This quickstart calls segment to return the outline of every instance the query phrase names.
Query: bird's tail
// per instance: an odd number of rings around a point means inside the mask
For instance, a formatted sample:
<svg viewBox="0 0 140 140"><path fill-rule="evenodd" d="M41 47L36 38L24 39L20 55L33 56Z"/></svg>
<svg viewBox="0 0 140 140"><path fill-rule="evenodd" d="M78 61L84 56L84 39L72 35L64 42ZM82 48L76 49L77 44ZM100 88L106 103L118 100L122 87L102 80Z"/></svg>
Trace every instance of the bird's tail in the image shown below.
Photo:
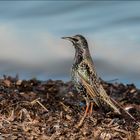
<svg viewBox="0 0 140 140"><path fill-rule="evenodd" d="M132 120L136 121L136 120L129 112L124 109L123 108L118 102L111 98L111 101L118 107L120 111L122 116L127 117L129 119L130 118Z"/></svg>
<svg viewBox="0 0 140 140"><path fill-rule="evenodd" d="M120 110L118 106L117 107L115 103L114 105L114 103L110 96L109 97L101 84L99 88L100 90L100 97L102 101L103 101L110 106L113 110L119 114L121 114Z"/></svg>

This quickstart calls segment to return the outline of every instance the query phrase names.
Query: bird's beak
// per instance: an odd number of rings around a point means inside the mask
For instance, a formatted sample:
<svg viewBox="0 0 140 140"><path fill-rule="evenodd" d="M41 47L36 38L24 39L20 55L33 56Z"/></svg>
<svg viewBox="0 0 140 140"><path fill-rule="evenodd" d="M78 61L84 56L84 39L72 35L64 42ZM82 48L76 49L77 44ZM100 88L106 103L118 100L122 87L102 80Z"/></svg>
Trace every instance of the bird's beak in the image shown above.
<svg viewBox="0 0 140 140"><path fill-rule="evenodd" d="M62 39L64 39L68 40L72 42L73 40L73 38L71 37L62 37Z"/></svg>

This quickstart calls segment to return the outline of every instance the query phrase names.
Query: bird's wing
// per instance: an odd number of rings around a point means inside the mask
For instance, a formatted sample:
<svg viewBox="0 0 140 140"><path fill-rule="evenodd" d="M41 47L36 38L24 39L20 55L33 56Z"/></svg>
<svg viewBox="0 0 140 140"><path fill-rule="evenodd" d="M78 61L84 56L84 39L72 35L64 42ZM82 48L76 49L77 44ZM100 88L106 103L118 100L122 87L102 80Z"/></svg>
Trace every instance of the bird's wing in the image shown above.
<svg viewBox="0 0 140 140"><path fill-rule="evenodd" d="M97 106L100 106L99 100L97 100L97 97L96 93L97 93L94 89L85 79L79 71L78 74L80 78L81 81L86 89L86 90L88 94L93 100L95 102Z"/></svg>
<svg viewBox="0 0 140 140"><path fill-rule="evenodd" d="M106 103L117 112L120 114L120 111L119 110L111 100L111 99L107 94L102 85L100 82L100 81L96 73L94 68L93 67L92 60L91 62L86 60L81 63L84 63L84 65L87 65L85 66L90 68L85 68L91 70L88 72L88 76L82 76L86 74L83 74L83 71L78 71L78 74L81 80L81 81L85 87L87 91L87 92L91 98L95 100L96 99L97 99L95 103L98 105L101 103L99 101L101 100L105 102Z"/></svg>

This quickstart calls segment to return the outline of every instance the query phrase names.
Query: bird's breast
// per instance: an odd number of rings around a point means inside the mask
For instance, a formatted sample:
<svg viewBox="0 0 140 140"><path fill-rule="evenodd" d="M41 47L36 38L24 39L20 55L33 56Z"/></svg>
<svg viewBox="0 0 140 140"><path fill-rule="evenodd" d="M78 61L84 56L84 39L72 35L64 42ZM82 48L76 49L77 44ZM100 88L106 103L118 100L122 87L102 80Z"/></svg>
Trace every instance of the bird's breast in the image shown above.
<svg viewBox="0 0 140 140"><path fill-rule="evenodd" d="M77 84L81 83L81 78L79 76L79 72L81 74L84 79L88 80L88 73L85 67L86 66L81 66L80 64L78 65L73 64L71 73L72 79L73 82L74 80L74 83L79 83Z"/></svg>

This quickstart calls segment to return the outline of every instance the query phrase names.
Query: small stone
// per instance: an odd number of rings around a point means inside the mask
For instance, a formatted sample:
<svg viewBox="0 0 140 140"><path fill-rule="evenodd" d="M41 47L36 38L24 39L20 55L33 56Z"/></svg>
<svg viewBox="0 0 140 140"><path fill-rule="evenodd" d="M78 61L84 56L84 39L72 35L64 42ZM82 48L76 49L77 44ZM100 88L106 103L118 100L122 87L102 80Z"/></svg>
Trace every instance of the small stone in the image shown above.
<svg viewBox="0 0 140 140"><path fill-rule="evenodd" d="M20 86L22 84L22 80L18 80L16 83L16 85Z"/></svg>
<svg viewBox="0 0 140 140"><path fill-rule="evenodd" d="M71 120L72 119L70 115L67 114L66 117L66 119Z"/></svg>
<svg viewBox="0 0 140 140"><path fill-rule="evenodd" d="M10 87L11 83L10 81L6 79L5 81L4 79L4 84L8 87Z"/></svg>
<svg viewBox="0 0 140 140"><path fill-rule="evenodd" d="M86 136L90 135L92 133L88 130L83 130L83 135Z"/></svg>

